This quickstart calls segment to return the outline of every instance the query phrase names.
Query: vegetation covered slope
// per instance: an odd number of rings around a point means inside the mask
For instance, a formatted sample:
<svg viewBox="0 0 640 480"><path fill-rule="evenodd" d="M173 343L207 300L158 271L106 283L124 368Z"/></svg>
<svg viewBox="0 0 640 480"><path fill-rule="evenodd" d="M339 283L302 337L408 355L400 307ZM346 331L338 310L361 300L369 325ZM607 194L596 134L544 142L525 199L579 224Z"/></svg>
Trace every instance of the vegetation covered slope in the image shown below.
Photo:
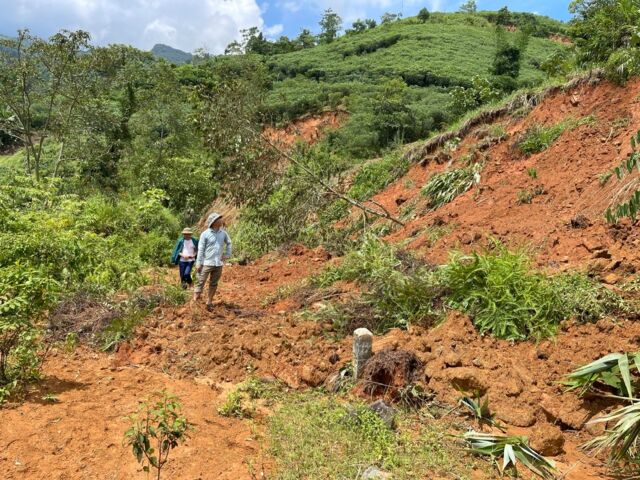
<svg viewBox="0 0 640 480"><path fill-rule="evenodd" d="M178 65L188 63L193 59L191 54L164 44L155 44L151 50L151 53L157 58L167 60L167 61Z"/></svg>
<svg viewBox="0 0 640 480"><path fill-rule="evenodd" d="M288 119L329 106L345 105L354 116L367 116L373 114L372 104L381 96L388 96L390 88L401 97L403 103L418 124L405 133L405 138L416 139L452 119L449 91L454 86L470 87L474 76L489 77L496 50L496 25L480 15L462 14L433 14L425 23L413 18L386 23L356 34L348 34L330 43L283 54L269 56L266 61L273 79L273 85L266 100L267 112L273 120ZM520 74L513 87L538 83L547 77L539 65L565 47L547 38L531 36L521 61ZM506 41L514 44L519 33L506 32ZM369 119L360 118L355 121L361 128ZM400 81L390 85L392 78ZM350 130L350 134L357 132L355 128Z"/></svg>

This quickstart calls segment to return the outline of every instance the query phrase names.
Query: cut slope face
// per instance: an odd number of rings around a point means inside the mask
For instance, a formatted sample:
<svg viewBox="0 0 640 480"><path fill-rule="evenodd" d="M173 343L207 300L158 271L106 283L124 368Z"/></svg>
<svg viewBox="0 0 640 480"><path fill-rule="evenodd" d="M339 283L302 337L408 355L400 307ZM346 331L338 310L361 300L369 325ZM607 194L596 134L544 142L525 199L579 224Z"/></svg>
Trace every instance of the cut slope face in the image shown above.
<svg viewBox="0 0 640 480"><path fill-rule="evenodd" d="M620 185L612 177L605 186L600 185L605 175L631 152L629 137L640 128L639 100L640 82L636 80L622 87L603 82L595 86L583 84L569 91L557 93L547 98L524 118L503 118L490 125L477 128L461 142L454 152L431 156L374 198L396 215L408 218L407 225L389 236L390 241L409 240L408 248L421 251L432 262L444 262L451 249L469 250L487 244L490 239L498 239L510 245L531 246L540 265L556 268L569 267L632 273L639 260L638 231L624 222L618 226L608 226L602 217ZM438 209L429 212L420 190L433 174L452 168L464 166L470 162L483 163L480 184ZM529 129L537 125L547 127L562 123L573 123L544 151L527 156L520 151L518 144ZM434 240L434 225L438 226L441 237Z"/></svg>

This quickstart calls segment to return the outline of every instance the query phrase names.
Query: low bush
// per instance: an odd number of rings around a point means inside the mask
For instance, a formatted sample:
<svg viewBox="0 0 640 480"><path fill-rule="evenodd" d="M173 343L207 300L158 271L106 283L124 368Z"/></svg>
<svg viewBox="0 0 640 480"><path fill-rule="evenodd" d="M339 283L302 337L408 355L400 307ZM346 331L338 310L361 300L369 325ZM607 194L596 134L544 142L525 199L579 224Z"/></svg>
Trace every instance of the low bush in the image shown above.
<svg viewBox="0 0 640 480"><path fill-rule="evenodd" d="M0 239L5 246L0 255L0 385L5 391L37 376L39 361L38 351L42 348L41 325L42 314L56 304L60 291L69 296L78 290L101 296L107 296L117 291L134 290L147 280L140 272L146 267L167 263L173 238L179 226L177 219L162 204L163 193L154 190L135 198L114 198L102 195L96 195L83 199L70 195L63 195L55 184L38 184L27 178L14 176L4 179L0 192ZM107 343L113 344L118 341L127 327L118 331Z"/></svg>
<svg viewBox="0 0 640 480"><path fill-rule="evenodd" d="M378 333L383 333L391 328L398 327L406 328L408 324L435 320L442 314L435 305L436 301L442 294L442 287L439 281L438 272L422 264L416 259L373 236L368 235L359 248L350 252L340 265L326 270L312 280L312 284L319 287L326 287L339 280L357 282L363 289L363 295L355 302L344 304L332 304L320 313L320 319L330 319L338 332L344 335L352 332L354 326L365 326Z"/></svg>
<svg viewBox="0 0 640 480"><path fill-rule="evenodd" d="M475 253L469 255L455 254L451 260L444 268L447 286L449 290L448 303L451 307L459 309L472 315L474 323L481 333L490 333L496 337L514 340L520 340L550 336L556 332L558 324L564 317L560 298L555 291L548 277L532 269L528 256L522 252L511 252L499 245L494 249L481 254Z"/></svg>

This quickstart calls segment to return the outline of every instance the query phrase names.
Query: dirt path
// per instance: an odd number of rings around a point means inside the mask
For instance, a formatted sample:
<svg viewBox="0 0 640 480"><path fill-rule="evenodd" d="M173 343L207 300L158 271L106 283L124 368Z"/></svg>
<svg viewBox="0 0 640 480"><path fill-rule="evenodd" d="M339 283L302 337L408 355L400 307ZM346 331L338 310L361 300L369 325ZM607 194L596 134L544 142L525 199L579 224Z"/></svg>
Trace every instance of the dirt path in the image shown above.
<svg viewBox="0 0 640 480"><path fill-rule="evenodd" d="M0 479L120 480L145 477L128 448L122 445L123 434L128 427L125 417L136 409L138 402L153 392L165 389L181 398L185 415L197 428L186 445L175 450L163 472L163 478L188 479L242 479L261 478L265 456L261 438L262 424L221 417L216 410L223 401L229 386L250 374L246 367L252 358L241 343L229 343L235 336L254 339L249 344L257 345L271 337L281 342L294 332L302 335L305 326L292 328L289 318L277 313L279 306L265 307L262 300L280 286L295 283L322 266L326 258L305 250L293 251L290 259L274 261L268 258L249 267L232 266L227 268L220 294L221 303L215 313L210 314L201 307L191 307L157 309L130 344L123 344L118 352L110 355L79 347L72 355L56 350L47 359L43 368L44 378L22 403L0 410ZM299 383L300 367L294 357L304 355L297 351L284 352L280 364L272 351L261 363ZM188 369L195 357L213 368L208 372ZM55 395L58 401L53 404L42 399L47 394ZM203 348L209 353L199 356Z"/></svg>
<svg viewBox="0 0 640 480"><path fill-rule="evenodd" d="M219 394L208 386L196 384L193 380L177 380L148 368L115 367L108 356L83 349L69 356L59 353L49 358L45 366L45 379L24 403L14 408L2 410L0 426L0 471L2 479L101 479L118 480L144 477L129 449L122 445L123 432L129 427L124 417L136 409L138 401L153 391L166 389L182 398L185 414L198 428L186 445L175 450L166 468L165 478L213 479L251 479L247 462L260 465L260 442L252 432L248 423L224 418L216 414L216 406L220 404ZM44 394L55 394L58 403L48 403L42 400Z"/></svg>

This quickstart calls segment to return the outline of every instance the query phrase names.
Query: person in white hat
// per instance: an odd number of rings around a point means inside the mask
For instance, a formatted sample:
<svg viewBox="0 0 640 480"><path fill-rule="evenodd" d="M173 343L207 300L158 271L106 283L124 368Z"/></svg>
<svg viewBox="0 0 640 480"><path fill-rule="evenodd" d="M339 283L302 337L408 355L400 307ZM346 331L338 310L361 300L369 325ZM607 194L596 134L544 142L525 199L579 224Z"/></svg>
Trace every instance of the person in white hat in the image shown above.
<svg viewBox="0 0 640 480"><path fill-rule="evenodd" d="M232 248L231 238L223 228L222 214L214 213L208 216L207 223L208 229L201 235L198 247L198 253L196 261L196 269L197 273L196 284L194 291L194 301L198 300L208 278L209 282L207 301L207 311L213 311L213 298L216 292L219 281L221 277L224 261L231 256Z"/></svg>
<svg viewBox="0 0 640 480"><path fill-rule="evenodd" d="M184 228L181 235L176 242L172 255L172 263L179 265L180 279L183 289L188 288L192 283L192 270L198 249L198 239L194 237L191 228Z"/></svg>

